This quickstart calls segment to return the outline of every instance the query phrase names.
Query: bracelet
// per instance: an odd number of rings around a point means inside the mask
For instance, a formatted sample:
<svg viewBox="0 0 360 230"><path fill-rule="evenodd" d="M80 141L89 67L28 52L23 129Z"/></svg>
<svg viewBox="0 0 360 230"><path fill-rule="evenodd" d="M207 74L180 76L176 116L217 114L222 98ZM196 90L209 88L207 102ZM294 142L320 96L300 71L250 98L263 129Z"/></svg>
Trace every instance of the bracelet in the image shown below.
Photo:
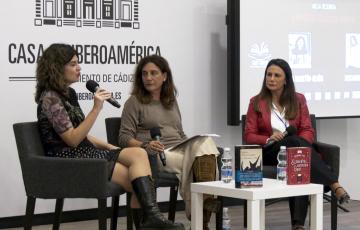
<svg viewBox="0 0 360 230"><path fill-rule="evenodd" d="M141 148L146 149L149 143L150 142L144 141L146 142L142 142L142 144L140 146Z"/></svg>

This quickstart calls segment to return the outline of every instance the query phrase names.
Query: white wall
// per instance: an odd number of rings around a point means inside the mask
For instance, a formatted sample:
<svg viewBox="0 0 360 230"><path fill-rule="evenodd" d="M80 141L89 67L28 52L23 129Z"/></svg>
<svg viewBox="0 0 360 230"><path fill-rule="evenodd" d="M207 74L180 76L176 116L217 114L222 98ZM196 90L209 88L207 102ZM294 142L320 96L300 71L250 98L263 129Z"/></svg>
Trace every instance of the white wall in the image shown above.
<svg viewBox="0 0 360 230"><path fill-rule="evenodd" d="M339 181L343 186L349 193L352 199L360 200L360 182L357 178L360 172L360 156L359 152L360 146L359 138L360 134L360 118L353 118L349 119L326 119L317 121L318 140L327 143L332 143L340 146L340 176Z"/></svg>
<svg viewBox="0 0 360 230"><path fill-rule="evenodd" d="M241 127L227 127L226 102L226 28L225 24L226 0L196 0L169 1L163 0L140 1L140 30L115 30L110 28L98 29L92 28L84 29L47 27L43 28L33 27L34 11L34 1L13 1L7 2L7 8L0 7L1 27L7 31L1 35L0 42L1 83L3 90L0 99L2 107L2 118L0 122L0 133L2 140L1 149L2 159L0 163L0 217L23 215L25 211L25 204L26 198L12 128L14 122L36 120L36 105L33 100L34 82L10 82L8 77L12 75L18 75L34 76L35 65L22 65L8 64L8 44L14 41L19 42L50 43L59 41L82 44L116 44L129 45L133 39L136 44L160 46L162 55L166 57L170 63L179 93L178 101L182 112L184 128L189 136L199 133L218 133L222 137L216 140L219 145L231 147L241 143ZM338 120L322 120L318 122L320 140L341 145L341 179L353 198L360 199L360 182L352 178L359 173L358 167L359 157L357 153L360 119L340 119ZM121 71L129 73L133 70L134 65L82 65L82 72L110 72ZM104 120L105 117L121 115L119 110L106 105L93 130L94 134L106 140ZM96 207L96 202L80 199L65 201L64 210ZM129 83L120 84L100 83L111 90L123 92L121 104L125 101L130 87ZM36 212L52 212L54 208L54 202L41 200L37 203ZM81 101L84 112L88 112L92 104L88 101ZM163 188L159 195L159 201L167 200L167 190ZM85 92L83 83L76 83L76 89ZM20 32L15 32L14 26L25 28ZM8 19L17 18L13 23ZM22 5L21 9L17 9L17 5ZM124 204L124 196L120 200Z"/></svg>

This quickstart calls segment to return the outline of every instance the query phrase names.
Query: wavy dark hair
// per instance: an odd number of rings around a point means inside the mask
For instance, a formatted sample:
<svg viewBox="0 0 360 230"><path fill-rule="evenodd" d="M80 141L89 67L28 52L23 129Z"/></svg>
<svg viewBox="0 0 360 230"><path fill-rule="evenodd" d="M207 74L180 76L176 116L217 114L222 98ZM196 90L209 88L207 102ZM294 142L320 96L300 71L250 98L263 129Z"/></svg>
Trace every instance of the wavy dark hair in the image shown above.
<svg viewBox="0 0 360 230"><path fill-rule="evenodd" d="M266 74L269 67L273 65L277 66L283 70L285 74L286 82L284 89L280 97L279 101L280 105L285 108L285 118L289 120L293 119L297 116L299 106L296 94L294 82L292 77L292 73L291 69L289 65L285 60L281 59L273 59L269 61L265 70L263 82L262 87L260 93L256 96L254 104L255 111L260 112L259 101L263 99L267 102L269 109L272 105L272 95L270 90L266 86Z"/></svg>
<svg viewBox="0 0 360 230"><path fill-rule="evenodd" d="M70 62L74 55L79 56L75 49L71 45L56 43L51 45L46 49L41 57L38 62L36 69L36 85L35 100L38 104L43 91L48 90L53 90L63 95L67 96L67 84L65 81L64 75L65 65Z"/></svg>
<svg viewBox="0 0 360 230"><path fill-rule="evenodd" d="M133 85L132 93L131 94L135 96L142 104L148 104L151 102L152 98L151 94L147 91L144 85L142 77L142 71L145 65L149 63L152 63L158 67L162 73L166 73L167 75L166 81L163 83L160 96L160 100L163 106L168 109L172 108L173 105L176 99L177 94L177 90L174 84L172 75L171 70L168 63L166 59L158 55L151 55L145 57L140 60L135 70L135 81Z"/></svg>

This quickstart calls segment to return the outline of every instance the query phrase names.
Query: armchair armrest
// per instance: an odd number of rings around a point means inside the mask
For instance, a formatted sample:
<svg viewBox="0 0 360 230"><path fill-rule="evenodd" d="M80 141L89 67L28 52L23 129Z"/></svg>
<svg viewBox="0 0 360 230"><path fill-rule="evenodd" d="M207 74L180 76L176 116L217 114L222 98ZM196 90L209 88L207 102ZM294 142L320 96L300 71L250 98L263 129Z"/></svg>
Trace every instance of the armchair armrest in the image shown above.
<svg viewBox="0 0 360 230"><path fill-rule="evenodd" d="M27 195L43 198L57 198L61 197L74 198L79 197L86 198L103 196L107 188L110 186L117 187L108 180L108 162L103 159L90 159L62 158L42 156L34 156L26 160L27 162L23 168L23 173ZM121 189L118 186L118 193Z"/></svg>
<svg viewBox="0 0 360 230"><path fill-rule="evenodd" d="M329 144L320 142L314 142L313 145L316 150L320 153L322 158L326 163L326 164L330 166L331 170L337 175L339 175L340 154L340 147L336 145Z"/></svg>

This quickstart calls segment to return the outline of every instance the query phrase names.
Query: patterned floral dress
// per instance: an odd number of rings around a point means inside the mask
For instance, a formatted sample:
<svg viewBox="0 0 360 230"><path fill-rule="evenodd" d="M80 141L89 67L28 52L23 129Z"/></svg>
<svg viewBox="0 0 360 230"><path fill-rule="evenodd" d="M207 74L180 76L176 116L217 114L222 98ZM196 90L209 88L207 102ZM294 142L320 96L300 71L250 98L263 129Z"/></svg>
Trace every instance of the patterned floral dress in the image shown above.
<svg viewBox="0 0 360 230"><path fill-rule="evenodd" d="M96 148L86 137L77 147L71 147L66 144L59 135L60 135L69 129L78 127L85 118L78 102L75 90L69 87L68 96L63 95L55 91L49 90L42 93L38 106L37 111L39 130L43 145L47 156L69 158L95 158L106 159L108 162L109 179L111 178L112 172L121 149L113 150L104 150Z"/></svg>

